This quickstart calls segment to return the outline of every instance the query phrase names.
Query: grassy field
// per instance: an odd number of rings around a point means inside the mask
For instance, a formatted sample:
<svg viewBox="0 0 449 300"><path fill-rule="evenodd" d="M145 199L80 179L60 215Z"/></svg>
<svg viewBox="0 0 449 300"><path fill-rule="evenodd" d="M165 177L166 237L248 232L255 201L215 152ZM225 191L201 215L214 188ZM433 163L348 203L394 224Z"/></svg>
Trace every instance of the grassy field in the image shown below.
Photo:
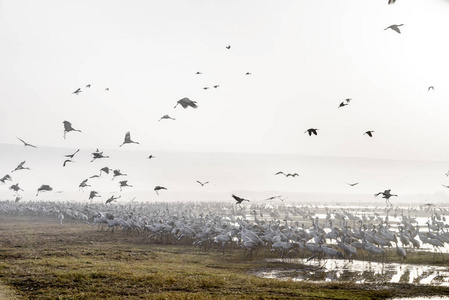
<svg viewBox="0 0 449 300"><path fill-rule="evenodd" d="M381 299L393 297L449 295L449 288L443 287L418 286L405 284L363 285L344 283L328 283L318 284L260 278L252 275L256 270L275 268L298 268L298 264L280 263L267 263L265 259L271 253L264 251L253 256L251 260L246 259L243 249L228 249L224 255L217 249L202 250L185 242L157 243L146 235L128 234L119 230L115 233L99 231L94 227L84 224L67 224L63 227L58 226L57 218L7 216L1 215L0 220L0 280L5 286L0 288L0 297L3 290L6 297L16 294L18 298L33 299L286 299L294 298L311 299ZM426 261L425 255L412 259L408 263L420 263L445 264L448 259Z"/></svg>

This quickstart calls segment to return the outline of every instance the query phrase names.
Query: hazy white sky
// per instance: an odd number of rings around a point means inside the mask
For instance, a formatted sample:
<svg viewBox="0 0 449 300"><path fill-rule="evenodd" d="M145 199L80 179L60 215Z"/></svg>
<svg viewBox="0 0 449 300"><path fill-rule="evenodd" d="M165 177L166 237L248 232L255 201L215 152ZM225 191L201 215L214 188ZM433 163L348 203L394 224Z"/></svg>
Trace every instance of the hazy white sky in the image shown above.
<svg viewBox="0 0 449 300"><path fill-rule="evenodd" d="M245 1L4 1L0 3L0 61L0 143L18 144L17 136L37 146L64 147L118 148L128 130L139 145L126 145L121 148L157 150L254 152L393 158L449 160L449 88L448 84L449 54L449 0L399 0L393 5L387 5L387 0ZM186 97L198 102L198 109L173 108L177 100ZM63 120L69 120L80 132L71 132L63 139ZM402 23L401 34L385 29L389 25ZM318 136L310 137L303 132L311 127L320 129ZM353 98L349 106L337 108L344 98ZM375 130L373 139L362 134L368 130ZM158 121L165 113L176 119ZM83 89L79 96L71 93L78 88ZM426 91L429 85L435 86L435 91Z"/></svg>

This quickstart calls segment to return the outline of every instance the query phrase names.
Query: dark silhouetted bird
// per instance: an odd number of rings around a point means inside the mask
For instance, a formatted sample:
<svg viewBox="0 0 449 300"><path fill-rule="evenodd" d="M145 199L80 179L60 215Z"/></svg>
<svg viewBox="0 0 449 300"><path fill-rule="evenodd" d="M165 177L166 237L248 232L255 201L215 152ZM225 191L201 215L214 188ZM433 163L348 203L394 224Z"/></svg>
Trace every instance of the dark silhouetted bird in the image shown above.
<svg viewBox="0 0 449 300"><path fill-rule="evenodd" d="M246 72L245 75L251 75L251 73L250 72Z"/></svg>
<svg viewBox="0 0 449 300"><path fill-rule="evenodd" d="M121 194L119 197L115 197L114 195L112 196L106 200L105 204L111 203L112 202L120 198L121 198Z"/></svg>
<svg viewBox="0 0 449 300"><path fill-rule="evenodd" d="M68 159L73 159L73 157L81 150L79 149L77 150L72 154L66 155L63 156L70 158Z"/></svg>
<svg viewBox="0 0 449 300"><path fill-rule="evenodd" d="M341 102L338 107L338 108L343 107L348 105L348 103L346 102Z"/></svg>
<svg viewBox="0 0 449 300"><path fill-rule="evenodd" d="M30 170L31 169L27 167L23 167L23 165L24 165L26 161L21 162L13 171L12 169L12 172L20 170L26 169Z"/></svg>
<svg viewBox="0 0 449 300"><path fill-rule="evenodd" d="M72 162L72 163L75 162L70 159L66 159L63 163L63 167L65 167L67 163Z"/></svg>
<svg viewBox="0 0 449 300"><path fill-rule="evenodd" d="M36 196L38 196L39 192L47 191L51 191L54 189L49 185L44 184L42 185L37 189L37 193Z"/></svg>
<svg viewBox="0 0 449 300"><path fill-rule="evenodd" d="M428 89L428 91L433 90L434 90L434 86L429 86Z"/></svg>
<svg viewBox="0 0 449 300"><path fill-rule="evenodd" d="M130 132L127 132L125 135L124 141L120 146L120 147L124 145L124 144L128 144L132 143L139 144L139 142L132 141L131 139Z"/></svg>
<svg viewBox="0 0 449 300"><path fill-rule="evenodd" d="M37 147L33 145L26 142L18 137L16 137L17 139L21 141L24 145L25 146L34 147L32 148L37 148Z"/></svg>
<svg viewBox="0 0 449 300"><path fill-rule="evenodd" d="M158 194L156 195L160 195L158 193L159 190L167 190L167 188L160 186L156 186L154 189L154 191Z"/></svg>
<svg viewBox="0 0 449 300"><path fill-rule="evenodd" d="M217 88L219 87L219 85L215 85L212 87Z"/></svg>
<svg viewBox="0 0 449 300"><path fill-rule="evenodd" d="M127 182L127 180L123 180L125 181L121 181L119 182L120 186L120 191L122 191L122 187L133 187L132 185L128 185Z"/></svg>
<svg viewBox="0 0 449 300"><path fill-rule="evenodd" d="M197 180L196 182L200 184L202 186L203 186L209 183L208 181L203 183Z"/></svg>
<svg viewBox="0 0 449 300"><path fill-rule="evenodd" d="M174 108L175 108L179 105L180 105L185 109L190 106L190 107L195 108L197 108L198 107L196 103L198 102L194 101L193 101L186 97L177 101L177 103Z"/></svg>
<svg viewBox="0 0 449 300"><path fill-rule="evenodd" d="M203 87L204 91L205 90L209 89L209 87Z"/></svg>
<svg viewBox="0 0 449 300"><path fill-rule="evenodd" d="M369 136L370 137L374 136L372 134L375 132L372 130L368 131L367 131L362 135L366 135L365 134Z"/></svg>
<svg viewBox="0 0 449 300"><path fill-rule="evenodd" d="M389 203L389 198L395 196L397 197L399 195L393 194L391 194L391 189L388 189L383 192L379 192L373 195L377 197L379 195L384 195L381 197L386 199L386 201L387 205L391 205L390 201Z"/></svg>
<svg viewBox="0 0 449 300"><path fill-rule="evenodd" d="M105 91L109 91L109 88L105 88Z"/></svg>
<svg viewBox="0 0 449 300"><path fill-rule="evenodd" d="M95 159L108 158L110 157L108 156L104 156L102 151L101 153L98 148L95 153L94 151L93 154L92 152L93 158L91 161L92 163Z"/></svg>
<svg viewBox="0 0 449 300"><path fill-rule="evenodd" d="M391 29L395 31L400 34L401 32L399 28L399 27L405 25L403 24L393 24L383 30Z"/></svg>
<svg viewBox="0 0 449 300"><path fill-rule="evenodd" d="M91 86L91 84L87 84L86 87L86 88L90 88Z"/></svg>
<svg viewBox="0 0 449 300"><path fill-rule="evenodd" d="M64 127L64 140L66 137L66 133L73 131L76 131L81 132L81 130L78 130L73 128L71 123L67 121L63 121Z"/></svg>
<svg viewBox="0 0 449 300"><path fill-rule="evenodd" d="M20 188L18 183L15 184L9 187L11 188L8 188L14 191L17 192L20 190L22 191L24 190Z"/></svg>
<svg viewBox="0 0 449 300"><path fill-rule="evenodd" d="M164 115L164 117L163 115L159 121L164 120L162 119L166 119L177 120L174 118L172 118L168 115Z"/></svg>
<svg viewBox="0 0 449 300"><path fill-rule="evenodd" d="M82 181L79 185L79 190L83 190L83 188L89 186L89 187L91 186L87 184L88 179L86 179Z"/></svg>
<svg viewBox="0 0 449 300"><path fill-rule="evenodd" d="M303 133L308 133L310 137L311 136L313 135L311 134L317 135L317 131L320 129L318 129L311 128L307 130Z"/></svg>
<svg viewBox="0 0 449 300"><path fill-rule="evenodd" d="M102 173L103 172L107 174L109 174L110 170L111 171L113 170L107 167L104 167L100 169L100 177Z"/></svg>
<svg viewBox="0 0 449 300"><path fill-rule="evenodd" d="M395 0L388 0L388 4L390 5L395 3L397 1Z"/></svg>
<svg viewBox="0 0 449 300"><path fill-rule="evenodd" d="M156 157L154 155L150 155L149 154L148 159L152 159Z"/></svg>
<svg viewBox="0 0 449 300"><path fill-rule="evenodd" d="M82 92L81 89L81 88L79 88L72 93L78 95L80 94L78 93Z"/></svg>
<svg viewBox="0 0 449 300"><path fill-rule="evenodd" d="M283 196L281 195L277 196L273 196L266 199L264 200L270 201L268 200L273 200L278 199L282 201L285 199L280 198Z"/></svg>
<svg viewBox="0 0 449 300"><path fill-rule="evenodd" d="M197 71L196 74L198 75L203 74L199 71Z"/></svg>
<svg viewBox="0 0 449 300"><path fill-rule="evenodd" d="M12 179L10 175L8 174L4 176L0 179L0 182L3 184L5 184L5 181L12 181Z"/></svg>
<svg viewBox="0 0 449 300"><path fill-rule="evenodd" d="M281 174L287 177L295 177L300 176L298 175L300 174L296 173L291 174L293 173L287 173L287 174L281 171L279 172L278 172L274 175L277 175Z"/></svg>
<svg viewBox="0 0 449 300"><path fill-rule="evenodd" d="M250 200L239 197L233 194L232 193L232 197L236 200L236 204L240 204L244 201L246 201L250 202Z"/></svg>
<svg viewBox="0 0 449 300"><path fill-rule="evenodd" d="M355 183L346 183L351 186L354 186L360 183L357 182Z"/></svg>
<svg viewBox="0 0 449 300"><path fill-rule="evenodd" d="M115 177L122 176L127 176L127 174L120 173L122 172L118 169L115 170L113 170L113 178L111 179L115 179Z"/></svg>
<svg viewBox="0 0 449 300"><path fill-rule="evenodd" d="M89 200L92 200L96 197L100 197L102 196L97 194L99 193L95 191L91 191L89 196Z"/></svg>
<svg viewBox="0 0 449 300"><path fill-rule="evenodd" d="M231 46L229 45L225 47L227 48L225 49L231 49Z"/></svg>

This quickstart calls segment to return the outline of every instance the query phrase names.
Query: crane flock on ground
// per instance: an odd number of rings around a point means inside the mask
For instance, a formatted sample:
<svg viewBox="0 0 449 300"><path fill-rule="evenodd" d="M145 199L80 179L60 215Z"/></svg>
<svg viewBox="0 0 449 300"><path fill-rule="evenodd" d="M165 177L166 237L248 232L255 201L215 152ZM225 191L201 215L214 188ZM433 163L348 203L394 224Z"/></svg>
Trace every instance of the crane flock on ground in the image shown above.
<svg viewBox="0 0 449 300"><path fill-rule="evenodd" d="M394 248L397 255L403 260L407 257L407 251L420 248L424 244L428 244L438 253L449 241L449 226L436 210L427 208L427 232L420 232L420 227L415 218L403 214L399 216L398 208L394 209L389 199L397 195L391 193L391 189L375 193L376 197L380 195L386 200L387 208L381 208L387 217L381 217L375 210L356 213L348 210L330 210L326 208L326 216L322 221L317 217L312 206L289 206L282 204L271 204L277 200L284 201L281 195L268 197L261 204L230 193L235 202L223 203L166 203L128 204L120 203L121 195L113 195L100 203L94 202L94 198L101 198L100 193L92 189L89 193L88 203L59 203L47 201L22 202L19 193L23 190L17 182L9 187L15 197L14 201L0 201L0 213L9 214L56 216L61 226L66 222L84 222L110 232L120 228L124 231L139 234L148 234L149 238L160 241L177 240L186 240L203 248L216 247L223 251L227 248L237 247L244 248L250 255L261 248L279 252L282 258L296 252L306 253L312 258L330 257L351 259L362 254L382 258L386 248ZM118 169L103 167L98 173L80 182L78 186L80 191L90 186L89 179L112 173L112 178L127 176ZM174 110L180 105L184 109L198 109L198 102L185 97L175 102ZM68 133L75 132L84 133L79 129L75 129L70 121L63 120L63 139L68 138ZM74 158L81 149L65 156L62 167L67 167L69 163L75 163ZM128 130L120 147L140 143L131 139L131 134ZM110 158L97 148L92 154L92 161ZM37 189L36 197L43 192L52 192L54 188L47 184L42 184ZM10 173L31 170L22 160ZM345 98L336 108L343 109L351 103L352 98ZM170 192L168 188L157 184L153 189L158 196L161 191ZM311 136L318 136L319 128L310 128L303 132ZM274 174L292 178L299 177L299 173L285 173L281 171ZM0 185L14 180L9 173L0 178ZM390 29L400 34L400 27L405 24L393 24L383 30ZM119 189L134 187L126 180L120 180ZM38 148L18 137L16 137L25 147ZM394 211L396 224L389 223L388 216ZM80 87L71 92L77 97L83 92ZM368 130L362 134L373 138L374 130ZM166 114L158 120L177 120ZM210 182L195 180L204 188ZM360 183L346 183L352 187ZM434 86L429 86L427 91L434 90ZM393 4L396 0L389 0L387 4ZM249 76L252 72L247 72L241 75ZM90 89L92 85L87 83L86 89ZM217 89L220 85L216 84L211 87ZM155 159L151 154L147 159ZM226 49L231 51L231 44ZM197 70L196 75L203 74Z"/></svg>

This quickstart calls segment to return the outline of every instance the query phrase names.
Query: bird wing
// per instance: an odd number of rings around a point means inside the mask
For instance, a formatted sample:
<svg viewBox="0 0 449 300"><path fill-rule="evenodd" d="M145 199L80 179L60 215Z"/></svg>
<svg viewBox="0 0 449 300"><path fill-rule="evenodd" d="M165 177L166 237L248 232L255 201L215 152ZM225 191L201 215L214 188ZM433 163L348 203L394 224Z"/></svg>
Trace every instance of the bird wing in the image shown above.
<svg viewBox="0 0 449 300"><path fill-rule="evenodd" d="M401 33L399 28L397 26L394 26L390 28L392 29L398 33Z"/></svg>
<svg viewBox="0 0 449 300"><path fill-rule="evenodd" d="M278 174L286 175L281 171L278 172L274 175L280 175Z"/></svg>

